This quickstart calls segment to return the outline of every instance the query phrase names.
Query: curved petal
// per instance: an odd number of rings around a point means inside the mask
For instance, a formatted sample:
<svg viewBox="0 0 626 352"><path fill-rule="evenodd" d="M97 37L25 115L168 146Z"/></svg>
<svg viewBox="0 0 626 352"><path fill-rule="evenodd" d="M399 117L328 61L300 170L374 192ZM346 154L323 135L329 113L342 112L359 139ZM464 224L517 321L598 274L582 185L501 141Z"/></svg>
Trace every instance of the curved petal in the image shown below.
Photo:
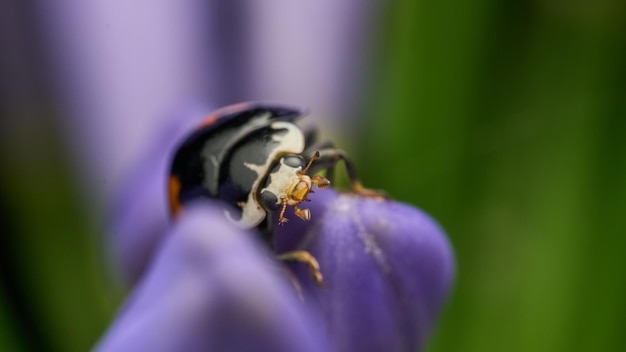
<svg viewBox="0 0 626 352"><path fill-rule="evenodd" d="M109 235L106 240L111 252L112 261L126 281L133 284L142 276L148 265L157 246L167 233L169 226L169 215L166 199L166 181L171 154L177 144L202 117L211 112L209 107L198 105L179 110L177 114L172 114L157 135L153 138L144 155L141 159L134 163L122 187L114 198L108 231Z"/></svg>
<svg viewBox="0 0 626 352"><path fill-rule="evenodd" d="M144 279L137 288L97 347L101 351L148 351L152 350L185 351L205 350L215 351L329 351L319 328L292 290L288 283L281 274L280 267L264 256L259 244L252 241L256 233L238 230L224 218L222 206L205 203L193 205L181 218L164 242Z"/></svg>
<svg viewBox="0 0 626 352"><path fill-rule="evenodd" d="M327 285L326 290L316 287L301 266L296 267L308 301L322 312L327 330L336 349L344 351L378 351L382 350L413 351L423 346L435 322L436 317L453 281L454 270L453 253L444 233L431 218L416 208L397 202L385 202L349 195L340 195L331 191L321 191L311 197L311 212L319 218L308 226L297 223L290 231L298 231L307 236L298 238L283 227L277 229L277 248L281 251L292 249L295 242L301 241L300 247L307 249L318 259Z"/></svg>

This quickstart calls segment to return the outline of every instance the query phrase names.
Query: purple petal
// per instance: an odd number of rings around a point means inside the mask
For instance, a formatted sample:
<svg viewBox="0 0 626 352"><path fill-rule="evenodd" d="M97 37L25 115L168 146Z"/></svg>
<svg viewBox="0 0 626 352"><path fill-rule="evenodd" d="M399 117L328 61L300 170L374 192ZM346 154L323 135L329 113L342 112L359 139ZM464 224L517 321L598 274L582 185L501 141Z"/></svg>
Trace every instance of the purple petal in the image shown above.
<svg viewBox="0 0 626 352"><path fill-rule="evenodd" d="M158 135L154 137L145 154L139 161L134 164L123 187L115 196L109 227L108 244L111 248L112 262L129 283L135 283L142 275L146 269L157 246L167 233L169 226L169 213L166 200L166 180L169 168L169 162L176 145L202 117L211 112L210 108L199 106L181 110L167 121Z"/></svg>
<svg viewBox="0 0 626 352"><path fill-rule="evenodd" d="M306 0L302 1L267 1L250 3L252 10L250 20L252 42L250 57L255 58L250 63L254 79L251 80L253 100L285 101L310 108L313 116L302 123L310 125L313 120L327 129L337 133L337 129L353 131L354 118L364 97L363 88L371 75L367 68L375 53L372 38L375 34L381 2L374 0L354 0L332 1Z"/></svg>
<svg viewBox="0 0 626 352"><path fill-rule="evenodd" d="M423 346L434 325L438 313L446 297L453 279L454 267L452 250L445 236L437 224L429 217L415 208L398 202L385 202L348 195L339 195L331 191L323 190L311 197L311 212L318 220L307 226L300 222L288 229L284 226L277 229L277 248L281 251L294 248L294 243L303 240L300 246L310 251L319 261L327 288L319 289L313 283L302 266L296 266L308 301L317 306L324 316L326 328L337 350L354 351L414 351Z"/></svg>
<svg viewBox="0 0 626 352"><path fill-rule="evenodd" d="M65 122L64 126L70 147L69 151L78 163L82 184L88 187L86 191L98 201L107 200L111 190L116 187L125 169L134 162L154 131L154 126L161 126L165 112L188 102L205 96L211 81L202 79L208 75L207 60L202 43L207 43L206 24L206 3L201 1L163 1L156 3L142 1L98 0L92 1L66 0L33 4L41 16L42 35L45 42L50 75Z"/></svg>
<svg viewBox="0 0 626 352"><path fill-rule="evenodd" d="M238 230L223 217L223 207L203 202L188 209L163 243L148 273L132 295L96 349L103 351L149 351L153 350L188 351L202 350L217 351L323 351L329 350L319 328L295 294L277 265L266 256L258 243L253 241L256 232Z"/></svg>

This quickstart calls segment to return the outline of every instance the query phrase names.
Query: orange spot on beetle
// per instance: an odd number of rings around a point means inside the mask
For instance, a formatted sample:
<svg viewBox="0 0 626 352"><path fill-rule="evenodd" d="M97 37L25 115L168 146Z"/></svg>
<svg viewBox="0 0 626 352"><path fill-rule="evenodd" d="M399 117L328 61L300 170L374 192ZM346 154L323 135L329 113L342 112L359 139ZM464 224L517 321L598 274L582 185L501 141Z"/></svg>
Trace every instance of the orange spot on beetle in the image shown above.
<svg viewBox="0 0 626 352"><path fill-rule="evenodd" d="M168 185L168 190L170 210L173 215L177 215L182 211L182 206L179 199L181 187L180 179L176 176L170 174Z"/></svg>
<svg viewBox="0 0 626 352"><path fill-rule="evenodd" d="M245 110L251 106L252 104L248 102L242 102L244 103L239 103L224 107L212 113L206 117L198 124L197 128L201 128L209 126L213 124L223 116L232 114L241 111Z"/></svg>
<svg viewBox="0 0 626 352"><path fill-rule="evenodd" d="M214 113L206 117L198 124L197 128L201 128L212 125L213 124L218 120L220 116L219 115Z"/></svg>

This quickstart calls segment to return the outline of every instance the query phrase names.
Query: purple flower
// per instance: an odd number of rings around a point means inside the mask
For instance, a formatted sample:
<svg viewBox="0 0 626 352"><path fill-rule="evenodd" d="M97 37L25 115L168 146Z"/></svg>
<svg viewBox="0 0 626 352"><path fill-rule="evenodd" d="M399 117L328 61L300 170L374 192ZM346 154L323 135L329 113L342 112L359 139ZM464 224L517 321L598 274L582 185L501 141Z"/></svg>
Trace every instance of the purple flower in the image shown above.
<svg viewBox="0 0 626 352"><path fill-rule="evenodd" d="M146 275L134 291L115 322L96 349L106 351L258 351L319 351L328 350L328 345L322 336L319 326L314 325L289 289L288 283L281 280L277 265L273 264L255 242L251 240L253 233L236 229L226 219L218 203L196 204L185 211L182 220L170 228L169 236L165 238Z"/></svg>
<svg viewBox="0 0 626 352"><path fill-rule="evenodd" d="M414 350L423 345L452 281L453 259L450 247L438 226L419 210L396 202L381 202L321 190L311 196L312 221L306 224L290 213L291 222L276 230L276 247L279 252L302 248L318 257L328 288L314 286L302 265L277 263L254 230L243 232L224 220L218 201L199 203L173 224L166 207L165 182L171 151L189 127L211 109L199 106L163 120L164 113L203 96L218 105L246 100L279 100L309 107L324 119L325 128L349 126L361 96L360 82L367 80L368 54L378 1L307 1L293 5L282 2L266 2L244 7L238 2L168 1L158 4L97 0L93 2L70 1L38 4L51 74L64 117L68 143L92 211L96 213L112 193L118 193L111 215L108 240L112 262L133 291L97 347L102 350L316 350L323 351ZM286 266L296 274L293 282L283 271ZM128 180L121 177L129 167L132 171ZM294 284L301 285L301 301Z"/></svg>
<svg viewBox="0 0 626 352"><path fill-rule="evenodd" d="M307 295L305 302L313 301L316 308L322 312L329 336L338 351L414 351L425 343L453 279L453 256L447 240L438 226L430 217L411 206L391 201L380 201L327 191L315 193L311 198L311 210L317 219L297 229L284 227L277 229L277 243L279 250L293 249L294 234L301 233L305 234L300 246L310 251L318 259L327 289L318 289L306 275L304 268L298 267L299 278Z"/></svg>
<svg viewBox="0 0 626 352"><path fill-rule="evenodd" d="M398 202L367 199L326 189L311 195L311 222L303 222L288 210L287 216L291 221L275 230L276 253L305 248L318 258L327 288L319 288L313 283L303 264L291 263L287 266L272 259L274 255L260 244L260 236L255 230L241 231L227 221L218 201L199 202L174 223L170 223L166 210L165 176L173 142L188 123L198 118L195 114L185 119L177 119L156 142L122 192L113 217L111 244L122 273L134 287L129 299L98 346L102 350L201 350L240 351L253 350L378 351L382 350L413 351L423 346L449 289L453 274L453 255L444 234L434 221L415 208ZM290 279L286 266L295 274Z"/></svg>

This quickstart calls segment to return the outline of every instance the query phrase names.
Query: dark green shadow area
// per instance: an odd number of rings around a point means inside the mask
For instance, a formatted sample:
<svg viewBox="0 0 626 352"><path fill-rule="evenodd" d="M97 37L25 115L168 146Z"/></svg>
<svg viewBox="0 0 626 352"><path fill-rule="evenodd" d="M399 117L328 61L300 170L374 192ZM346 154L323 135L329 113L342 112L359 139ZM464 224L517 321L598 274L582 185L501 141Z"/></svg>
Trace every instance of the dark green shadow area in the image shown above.
<svg viewBox="0 0 626 352"><path fill-rule="evenodd" d="M3 334L11 348L1 349L8 351L15 349L57 351L84 351L91 348L104 329L113 311L116 296L108 285L98 242L100 234L93 222L93 214L89 214L81 203L76 185L72 181L53 120L48 112L39 110L37 115L25 115L11 121L11 134L3 133L0 161L4 169L0 176L2 235L0 245L2 281L2 314Z"/></svg>

